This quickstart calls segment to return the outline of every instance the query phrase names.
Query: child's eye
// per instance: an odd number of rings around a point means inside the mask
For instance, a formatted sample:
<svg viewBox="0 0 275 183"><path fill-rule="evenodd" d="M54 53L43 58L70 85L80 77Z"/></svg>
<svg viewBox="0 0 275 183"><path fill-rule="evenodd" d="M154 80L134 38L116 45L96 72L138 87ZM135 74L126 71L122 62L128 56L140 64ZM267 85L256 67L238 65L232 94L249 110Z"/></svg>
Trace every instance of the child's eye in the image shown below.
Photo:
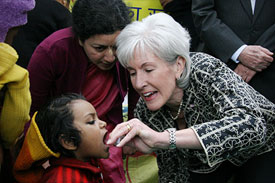
<svg viewBox="0 0 275 183"><path fill-rule="evenodd" d="M95 120L94 120L87 122L87 124L93 125L95 122Z"/></svg>

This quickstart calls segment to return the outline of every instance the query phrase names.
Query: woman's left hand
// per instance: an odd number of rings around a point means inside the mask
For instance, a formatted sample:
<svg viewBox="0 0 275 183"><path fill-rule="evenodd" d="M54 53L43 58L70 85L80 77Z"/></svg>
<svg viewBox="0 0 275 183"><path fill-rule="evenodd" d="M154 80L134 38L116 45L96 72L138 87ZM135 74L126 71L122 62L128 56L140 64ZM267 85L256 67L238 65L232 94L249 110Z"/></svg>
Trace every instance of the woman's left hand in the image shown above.
<svg viewBox="0 0 275 183"><path fill-rule="evenodd" d="M153 130L147 126L139 120L135 118L133 119L128 121L117 125L113 130L109 136L109 139L107 143L111 145L115 143L119 138L124 136L124 137L119 143L116 147L121 147L125 145L135 148L137 149L135 150L145 153L151 153L154 149L156 141L156 139L158 139L159 134L164 132L157 132Z"/></svg>

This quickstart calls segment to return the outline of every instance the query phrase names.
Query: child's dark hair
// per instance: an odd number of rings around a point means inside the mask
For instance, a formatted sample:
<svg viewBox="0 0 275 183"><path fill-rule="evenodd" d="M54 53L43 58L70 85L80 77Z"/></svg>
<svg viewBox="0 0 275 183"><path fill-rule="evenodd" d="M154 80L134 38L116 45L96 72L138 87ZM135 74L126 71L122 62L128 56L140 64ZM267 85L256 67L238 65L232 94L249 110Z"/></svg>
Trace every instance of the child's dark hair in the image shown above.
<svg viewBox="0 0 275 183"><path fill-rule="evenodd" d="M130 23L132 18L134 14L126 5L122 0L77 0L73 7L72 12L73 23L72 27L74 32L79 38L83 42L92 36L99 34L112 34L123 29L126 25Z"/></svg>
<svg viewBox="0 0 275 183"><path fill-rule="evenodd" d="M61 144L59 140L60 136L65 141L72 143L77 147L79 146L81 140L80 135L80 131L74 127L73 123L74 119L73 113L71 109L70 105L72 101L81 99L86 100L84 96L74 93L68 93L70 94L65 94L52 100L39 110L36 116L35 121L46 144L53 152L58 152L62 155L68 157L75 157L73 152L64 148Z"/></svg>

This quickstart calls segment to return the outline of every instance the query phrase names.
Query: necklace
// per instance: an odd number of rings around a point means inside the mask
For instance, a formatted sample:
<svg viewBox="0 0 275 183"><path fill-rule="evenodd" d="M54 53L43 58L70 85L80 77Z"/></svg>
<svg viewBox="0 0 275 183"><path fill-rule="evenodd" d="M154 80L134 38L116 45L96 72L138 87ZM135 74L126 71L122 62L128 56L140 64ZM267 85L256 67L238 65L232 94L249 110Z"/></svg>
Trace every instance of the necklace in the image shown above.
<svg viewBox="0 0 275 183"><path fill-rule="evenodd" d="M180 114L183 103L183 100L181 100L180 106L179 106L177 114L175 117L171 114L170 110L168 110L168 112L171 118L174 120L178 119L179 115Z"/></svg>

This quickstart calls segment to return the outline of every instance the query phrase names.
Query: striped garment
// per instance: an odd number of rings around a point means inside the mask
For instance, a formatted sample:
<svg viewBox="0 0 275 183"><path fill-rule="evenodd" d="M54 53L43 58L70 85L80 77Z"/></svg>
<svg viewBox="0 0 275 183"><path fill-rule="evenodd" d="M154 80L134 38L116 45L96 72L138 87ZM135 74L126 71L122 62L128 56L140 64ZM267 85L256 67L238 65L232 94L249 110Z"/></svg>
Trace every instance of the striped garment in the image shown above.
<svg viewBox="0 0 275 183"><path fill-rule="evenodd" d="M68 158L63 157L59 158L54 158L50 159L50 167L46 169L46 171L43 176L40 182L47 183L102 183L101 170L96 166L97 162L93 160L90 162L85 162L72 158Z"/></svg>

